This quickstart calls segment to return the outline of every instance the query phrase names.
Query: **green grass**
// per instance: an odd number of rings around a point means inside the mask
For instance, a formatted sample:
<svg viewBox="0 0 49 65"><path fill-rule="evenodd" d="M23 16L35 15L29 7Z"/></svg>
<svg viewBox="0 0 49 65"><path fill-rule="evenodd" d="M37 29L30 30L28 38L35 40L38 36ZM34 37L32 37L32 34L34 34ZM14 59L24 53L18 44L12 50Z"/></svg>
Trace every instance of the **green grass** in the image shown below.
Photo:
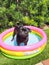
<svg viewBox="0 0 49 65"><path fill-rule="evenodd" d="M0 65L34 65L39 62L41 61L49 58L49 29L45 30L44 30L47 36L47 44L43 52L40 54L32 58L23 60L16 60L8 58L1 54L1 51L0 54ZM2 31L2 30L1 29L1 31Z"/></svg>

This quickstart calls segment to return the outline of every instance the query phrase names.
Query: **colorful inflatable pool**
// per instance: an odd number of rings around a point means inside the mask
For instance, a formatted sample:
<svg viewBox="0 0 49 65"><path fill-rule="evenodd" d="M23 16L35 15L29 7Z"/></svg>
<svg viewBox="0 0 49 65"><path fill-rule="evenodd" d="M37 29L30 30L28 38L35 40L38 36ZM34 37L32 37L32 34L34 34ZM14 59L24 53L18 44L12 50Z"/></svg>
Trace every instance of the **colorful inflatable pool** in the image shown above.
<svg viewBox="0 0 49 65"><path fill-rule="evenodd" d="M47 40L46 35L41 29L31 26L24 26L31 29L31 32L29 34L29 40L26 46L25 47L23 43L22 42L20 46L17 46L17 43L14 38L14 41L11 41L14 28L11 28L7 30L2 33L1 32L0 39L0 49L3 54L8 57L16 59L24 59L32 57L37 55L42 52L45 47L46 43Z"/></svg>

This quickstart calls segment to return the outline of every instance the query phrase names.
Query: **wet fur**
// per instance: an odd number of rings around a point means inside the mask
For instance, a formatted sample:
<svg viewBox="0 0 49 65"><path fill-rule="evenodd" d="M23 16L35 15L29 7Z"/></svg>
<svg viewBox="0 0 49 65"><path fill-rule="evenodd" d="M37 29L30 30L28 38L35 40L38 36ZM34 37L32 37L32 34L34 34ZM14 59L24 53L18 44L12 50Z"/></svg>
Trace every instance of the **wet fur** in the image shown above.
<svg viewBox="0 0 49 65"><path fill-rule="evenodd" d="M28 39L28 34L30 31L30 29L25 27L22 25L16 25L14 29L14 31L12 41L14 38L16 34L16 40L19 47L20 43L22 43L23 41L24 45L27 45Z"/></svg>

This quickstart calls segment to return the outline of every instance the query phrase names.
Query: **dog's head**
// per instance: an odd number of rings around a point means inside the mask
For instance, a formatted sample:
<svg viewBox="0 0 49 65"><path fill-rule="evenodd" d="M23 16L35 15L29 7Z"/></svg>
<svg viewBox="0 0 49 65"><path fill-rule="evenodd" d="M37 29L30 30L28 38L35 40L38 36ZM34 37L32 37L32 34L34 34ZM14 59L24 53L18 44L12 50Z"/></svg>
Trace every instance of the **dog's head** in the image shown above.
<svg viewBox="0 0 49 65"><path fill-rule="evenodd" d="M29 35L28 34L31 30L30 29L25 27L22 25L17 25L15 26L17 33L17 35L22 36L20 37L25 38Z"/></svg>

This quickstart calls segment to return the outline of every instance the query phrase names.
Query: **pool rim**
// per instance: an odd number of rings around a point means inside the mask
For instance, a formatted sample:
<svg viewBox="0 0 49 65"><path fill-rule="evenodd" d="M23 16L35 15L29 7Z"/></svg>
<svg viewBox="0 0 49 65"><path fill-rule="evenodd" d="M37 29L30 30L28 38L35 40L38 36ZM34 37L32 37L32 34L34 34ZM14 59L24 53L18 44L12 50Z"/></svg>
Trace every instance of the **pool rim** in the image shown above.
<svg viewBox="0 0 49 65"><path fill-rule="evenodd" d="M40 40L38 44L37 42L35 46L35 44L33 44L29 46L11 46L4 44L4 42L2 40L3 36L10 32L14 30L14 28L7 29L7 30L0 34L0 46L8 50L16 51L20 51L31 50L35 49L41 46L45 43L46 43L47 39L46 34L45 35L44 31L39 28L32 26L24 26L31 29L32 30L33 30L38 33L41 34L42 38L41 42Z"/></svg>

